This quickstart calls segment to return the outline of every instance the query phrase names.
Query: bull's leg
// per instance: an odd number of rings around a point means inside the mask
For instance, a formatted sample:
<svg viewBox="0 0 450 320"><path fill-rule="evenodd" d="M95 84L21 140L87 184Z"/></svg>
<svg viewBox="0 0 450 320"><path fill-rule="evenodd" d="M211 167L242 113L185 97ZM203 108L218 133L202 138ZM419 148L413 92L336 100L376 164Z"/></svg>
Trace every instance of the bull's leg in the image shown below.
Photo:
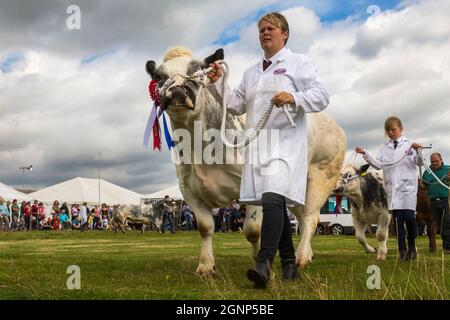
<svg viewBox="0 0 450 320"><path fill-rule="evenodd" d="M352 216L354 226L355 230L355 235L359 242L364 248L366 252L367 253L375 253L376 251L375 249L368 244L365 236L365 232L367 227L366 223L359 220L356 216Z"/></svg>
<svg viewBox="0 0 450 320"><path fill-rule="evenodd" d="M429 239L429 251L432 252L436 252L436 225L433 221L433 219L430 212L430 214L426 215L425 216L425 220L427 228L427 235Z"/></svg>
<svg viewBox="0 0 450 320"><path fill-rule="evenodd" d="M211 209L200 205L196 205L192 204L192 208L195 213L197 220L197 226L201 236L202 240L202 245L201 252L199 260L199 264L196 271L197 275L203 278L210 277L215 273L215 261L213 253L212 239L214 231L214 221Z"/></svg>
<svg viewBox="0 0 450 320"><path fill-rule="evenodd" d="M306 267L312 260L313 255L311 247L311 239L315 232L319 220L321 208L334 188L340 175L337 163L329 163L326 167L320 166L311 166L308 175L307 190L303 214L301 216L301 238L300 243L297 249L296 260L296 264L302 267Z"/></svg>
<svg viewBox="0 0 450 320"><path fill-rule="evenodd" d="M296 264L301 267L306 267L312 260L312 252L310 243L312 237L315 232L316 227L319 220L319 214L310 213L308 216L305 212L302 218L301 225L301 238L296 254Z"/></svg>
<svg viewBox="0 0 450 320"><path fill-rule="evenodd" d="M300 229L300 235L302 235L304 231L305 226L304 225L304 219L303 221L305 207L303 206L296 206L292 208L290 208L290 209L292 213L296 216L298 222L298 226ZM310 241L306 251L307 261L312 261L313 257L313 253L311 243ZM314 234L317 226L317 224L315 225L313 234Z"/></svg>
<svg viewBox="0 0 450 320"><path fill-rule="evenodd" d="M379 242L378 250L377 255L377 260L385 260L387 252L387 245L389 226L391 218L391 214L387 213L381 213L378 219L378 224L376 233L376 237Z"/></svg>
<svg viewBox="0 0 450 320"><path fill-rule="evenodd" d="M257 259L260 247L260 238L262 218L262 209L261 207L246 205L246 216L243 227L243 232L246 238L252 245L252 255L255 261Z"/></svg>
<svg viewBox="0 0 450 320"><path fill-rule="evenodd" d="M119 226L123 234L124 232L125 234L124 226L126 221L123 221L119 220L118 223L119 221Z"/></svg>

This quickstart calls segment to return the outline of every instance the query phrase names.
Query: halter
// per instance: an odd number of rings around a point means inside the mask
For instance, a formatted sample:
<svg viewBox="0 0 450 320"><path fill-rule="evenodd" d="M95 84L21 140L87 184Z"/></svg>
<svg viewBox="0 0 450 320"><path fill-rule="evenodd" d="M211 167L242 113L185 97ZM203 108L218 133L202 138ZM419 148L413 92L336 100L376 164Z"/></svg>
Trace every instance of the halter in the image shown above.
<svg viewBox="0 0 450 320"><path fill-rule="evenodd" d="M189 81L194 81L197 85L202 86L206 86L207 84L207 79L206 75L214 68L210 67L208 68L199 70L190 75L185 75L178 73L173 74L173 75L164 82L163 86L159 89L159 93L161 96L165 95L165 92L175 83L175 79L173 79L177 76Z"/></svg>
<svg viewBox="0 0 450 320"><path fill-rule="evenodd" d="M346 185L350 181L360 176L360 174L355 174L357 175L350 176L350 175L349 171L346 176L347 177L341 178L339 179L342 180L343 180L345 185L344 184L344 189L343 193L345 191ZM354 168L355 166L355 161L356 163L357 154L355 150L352 154L352 157L351 155L350 159L354 158L353 159L351 167Z"/></svg>
<svg viewBox="0 0 450 320"><path fill-rule="evenodd" d="M160 90L158 89L157 80L151 80L149 86L149 92L151 99L155 102L149 118L144 135L144 146L147 146L151 132L153 132L153 142L154 144L153 149L157 149L161 150L161 146L160 127L158 119L162 114L163 118L163 123L164 133L169 150L174 146L174 142L172 141L168 127L168 123L164 115L165 108L163 106L161 102L161 96L165 95L166 91L175 83L175 77L177 76L187 80L195 81L200 86L204 86L206 81L205 76L213 68L209 68L205 70L200 70L191 75L184 75L176 73L166 80Z"/></svg>
<svg viewBox="0 0 450 320"><path fill-rule="evenodd" d="M227 104L225 100L225 86L228 79L228 70L229 68L225 61L221 60L217 62L221 65L224 76L222 83L221 93L223 98L219 103L222 105L222 118L220 131L222 140L227 147L234 148L238 148L247 147L249 143L259 135L260 131L266 127L270 116L275 105L272 102L262 115L255 127L248 130L244 133L244 141L235 144L228 141L226 134L226 126ZM205 69L201 69L190 75L183 75L179 73L176 73L167 79L159 91L160 96L166 95L165 93L175 82L175 77L178 76L186 80L193 81L200 87L206 87L209 83L207 76L208 73L213 70L213 66ZM292 128L296 127L296 125L288 111L287 107L285 104L282 109Z"/></svg>
<svg viewBox="0 0 450 320"><path fill-rule="evenodd" d="M228 79L228 65L223 61L217 62L221 65L224 76L222 83L221 93L223 98L221 102L223 111L222 115L222 119L220 132L223 143L228 147L233 148L246 148L249 144L252 141L258 136L261 130L265 128L267 124L273 109L275 105L271 102L269 106L261 116L259 120L254 127L248 130L244 134L244 141L235 144L228 141L228 139L225 134L226 128L225 129L227 110L227 105L225 97L225 86ZM297 126L296 125L288 111L287 106L283 104L282 109L292 129ZM213 69L209 68L207 72Z"/></svg>

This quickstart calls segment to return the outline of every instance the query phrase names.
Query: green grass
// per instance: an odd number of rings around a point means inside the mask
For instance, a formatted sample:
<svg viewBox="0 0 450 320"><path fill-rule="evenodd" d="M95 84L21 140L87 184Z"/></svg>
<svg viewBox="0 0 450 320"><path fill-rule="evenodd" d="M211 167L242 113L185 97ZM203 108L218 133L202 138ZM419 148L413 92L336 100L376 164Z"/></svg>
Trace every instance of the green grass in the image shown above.
<svg viewBox="0 0 450 320"><path fill-rule="evenodd" d="M0 299L302 299L449 299L450 279L450 256L442 254L442 250L429 254L426 236L418 238L419 259L412 262L400 262L397 258L395 238L390 239L388 245L389 250L387 261L378 262L375 255L369 255L364 252L354 236L314 236L312 243L315 254L314 263L301 273L302 279L289 284L280 280L280 265L278 257L274 266L274 274L269 290L255 290L245 276L246 270L254 264L250 256L250 245L241 233L218 234L214 235L214 249L216 260L216 277L204 281L195 275L201 243L198 233L179 232L173 235L167 234L129 232L125 234L115 234L111 232L67 232L43 231L38 232L24 232L0 233ZM369 290L365 284L369 276L366 272L369 265L378 265L381 270L382 283L380 290ZM66 271L69 265L78 265L81 269L81 290L69 290L66 286L68 275ZM377 243L373 237L368 240L373 246ZM294 240L298 244L299 237L295 235ZM443 246L440 239L437 246Z"/></svg>

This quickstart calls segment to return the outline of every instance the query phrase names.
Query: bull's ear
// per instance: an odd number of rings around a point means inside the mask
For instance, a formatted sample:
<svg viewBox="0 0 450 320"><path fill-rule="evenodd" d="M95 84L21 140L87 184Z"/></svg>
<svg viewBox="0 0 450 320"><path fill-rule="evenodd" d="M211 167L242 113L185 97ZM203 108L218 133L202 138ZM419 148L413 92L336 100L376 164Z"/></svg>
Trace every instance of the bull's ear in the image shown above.
<svg viewBox="0 0 450 320"><path fill-rule="evenodd" d="M361 175L365 175L367 171L370 166L369 164L364 164L366 165L361 166L358 171L359 174Z"/></svg>
<svg viewBox="0 0 450 320"><path fill-rule="evenodd" d="M215 61L222 60L224 59L224 51L221 47L220 49L216 50L214 54L211 55L204 59L204 66L207 66Z"/></svg>
<svg viewBox="0 0 450 320"><path fill-rule="evenodd" d="M156 77L156 65L155 61L151 60L146 62L146 70L149 75L150 75L153 80L157 80Z"/></svg>

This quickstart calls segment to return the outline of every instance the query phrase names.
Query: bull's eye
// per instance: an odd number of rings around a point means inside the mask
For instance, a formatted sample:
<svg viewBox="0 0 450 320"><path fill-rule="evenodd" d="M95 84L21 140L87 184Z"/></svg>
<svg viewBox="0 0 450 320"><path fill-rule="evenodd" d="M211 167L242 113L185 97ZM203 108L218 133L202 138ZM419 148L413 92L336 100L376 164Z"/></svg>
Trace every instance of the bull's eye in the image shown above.
<svg viewBox="0 0 450 320"><path fill-rule="evenodd" d="M195 81L191 80L187 80L185 84L188 86L190 86L195 85Z"/></svg>
<svg viewBox="0 0 450 320"><path fill-rule="evenodd" d="M161 88L163 86L167 79L167 77L159 77L158 82L158 87Z"/></svg>

